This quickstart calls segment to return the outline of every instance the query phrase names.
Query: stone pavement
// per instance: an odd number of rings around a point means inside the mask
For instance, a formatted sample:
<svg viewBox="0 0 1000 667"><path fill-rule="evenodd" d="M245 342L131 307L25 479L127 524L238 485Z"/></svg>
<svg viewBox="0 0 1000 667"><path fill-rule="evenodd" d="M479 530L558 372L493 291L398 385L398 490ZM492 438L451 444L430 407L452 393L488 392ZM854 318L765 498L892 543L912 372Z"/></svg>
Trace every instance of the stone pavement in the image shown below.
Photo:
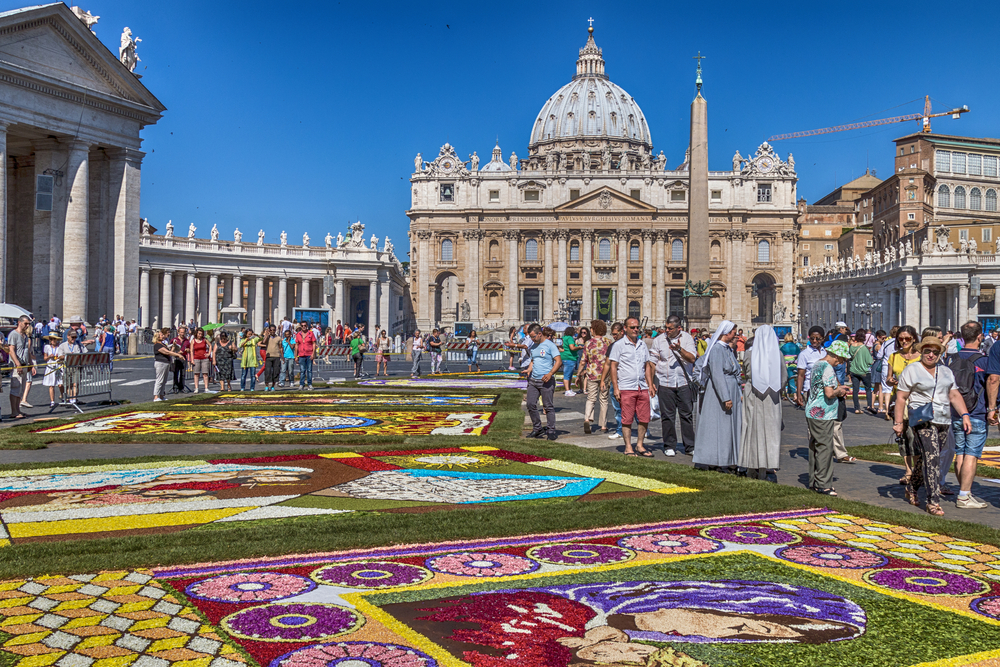
<svg viewBox="0 0 1000 667"><path fill-rule="evenodd" d="M923 513L923 508L910 506L903 498L905 488L897 482L903 473L902 462L898 465L860 461L854 464L834 463L834 485L840 497L898 510ZM785 403L783 409L784 422L778 483L803 488L808 485L808 436L804 412ZM604 434L584 435L583 430L584 394L566 398L560 389L555 396L558 441L573 445L610 452L624 453L624 443L622 439L611 440ZM957 509L952 497L944 497L942 504L946 518L977 523L1000 529L1000 485L980 482L978 477L971 492L991 506L979 510ZM886 443L889 451L896 451L890 422L868 414L856 415L850 411L844 425L845 440L847 447ZM663 452L660 422L651 422L647 447L654 450L654 460L689 466L693 465L691 457L679 453L673 457L666 457ZM947 478L950 487L957 492L958 484L953 472ZM609 421L613 427L614 414L609 405ZM637 437L633 426L633 443Z"/></svg>

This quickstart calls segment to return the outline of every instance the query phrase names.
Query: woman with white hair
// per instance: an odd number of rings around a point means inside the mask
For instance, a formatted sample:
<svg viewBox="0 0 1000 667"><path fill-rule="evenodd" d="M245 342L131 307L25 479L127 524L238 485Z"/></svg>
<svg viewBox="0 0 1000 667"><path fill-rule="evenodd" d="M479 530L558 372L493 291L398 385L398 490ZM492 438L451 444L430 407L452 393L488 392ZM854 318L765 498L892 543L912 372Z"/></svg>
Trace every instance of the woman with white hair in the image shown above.
<svg viewBox="0 0 1000 667"><path fill-rule="evenodd" d="M693 461L697 466L715 468L724 471L736 465L739 459L742 415L742 396L740 384L740 368L731 344L736 335L735 324L726 319L719 326L708 345L705 353L698 362L704 391L701 395Z"/></svg>
<svg viewBox="0 0 1000 667"><path fill-rule="evenodd" d="M739 454L739 467L746 470L750 478L777 480L772 474L779 466L782 418L780 393L786 377L783 355L779 347L777 335L771 326L763 325L756 330L753 340L753 346L746 350L745 366L748 376L743 392L743 418Z"/></svg>

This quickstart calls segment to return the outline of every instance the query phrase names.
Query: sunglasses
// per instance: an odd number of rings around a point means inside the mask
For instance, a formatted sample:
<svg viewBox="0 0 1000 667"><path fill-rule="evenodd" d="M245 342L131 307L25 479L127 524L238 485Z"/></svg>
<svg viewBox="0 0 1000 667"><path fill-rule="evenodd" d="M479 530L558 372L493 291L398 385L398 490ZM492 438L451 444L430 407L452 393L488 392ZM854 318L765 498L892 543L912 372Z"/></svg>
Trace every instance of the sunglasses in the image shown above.
<svg viewBox="0 0 1000 667"><path fill-rule="evenodd" d="M908 336L901 336L897 338L898 341L903 342L909 342L914 340L912 337Z"/></svg>
<svg viewBox="0 0 1000 667"><path fill-rule="evenodd" d="M939 356L943 353L939 350L934 350L928 349L922 351L922 354L930 354L935 356Z"/></svg>
<svg viewBox="0 0 1000 667"><path fill-rule="evenodd" d="M632 329L639 329L639 327L637 326L628 326L625 328Z"/></svg>

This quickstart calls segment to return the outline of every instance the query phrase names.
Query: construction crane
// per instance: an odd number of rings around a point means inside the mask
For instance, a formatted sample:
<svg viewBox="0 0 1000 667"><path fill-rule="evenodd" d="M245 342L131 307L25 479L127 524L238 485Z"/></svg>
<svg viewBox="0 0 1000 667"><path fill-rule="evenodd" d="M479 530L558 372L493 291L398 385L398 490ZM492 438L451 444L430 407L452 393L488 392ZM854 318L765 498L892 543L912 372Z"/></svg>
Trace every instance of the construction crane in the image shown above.
<svg viewBox="0 0 1000 667"><path fill-rule="evenodd" d="M924 112L886 118L853 123L825 128L774 135L768 138L768 142L830 133L864 128L913 120L922 121L921 132L931 133L930 119L936 117L951 116L956 119L962 114L971 111L967 105L944 112L931 113L931 104L929 96L925 96Z"/></svg>

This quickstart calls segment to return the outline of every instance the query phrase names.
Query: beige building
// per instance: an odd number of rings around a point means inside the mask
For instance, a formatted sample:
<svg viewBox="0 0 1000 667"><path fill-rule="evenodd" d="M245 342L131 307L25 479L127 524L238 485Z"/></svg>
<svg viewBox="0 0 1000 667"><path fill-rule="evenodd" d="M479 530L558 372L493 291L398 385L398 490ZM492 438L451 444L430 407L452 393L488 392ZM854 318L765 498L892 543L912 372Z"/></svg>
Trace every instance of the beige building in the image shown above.
<svg viewBox="0 0 1000 667"><path fill-rule="evenodd" d="M411 181L410 234L410 289L418 326L447 325L467 317L479 327L500 326L531 320L619 320L631 314L656 325L672 313L683 313L687 277L689 171L686 157L671 167L663 151L655 152L646 119L634 98L607 78L602 53L590 35L577 60L576 75L546 101L532 125L526 159L504 158L498 145L482 169L476 152L464 159L447 143L431 162L417 156ZM795 311L794 266L796 177L792 157L784 161L765 143L746 159L737 152L727 170L709 172L710 266L713 324L727 318L743 326L756 322L786 322Z"/></svg>
<svg viewBox="0 0 1000 667"><path fill-rule="evenodd" d="M796 276L801 277L811 267L835 264L842 252L839 240L844 231L869 222L867 213L860 200L866 192L882 182L871 171L836 189L813 204L807 204L804 198L798 201L799 212L798 225L799 235L796 259Z"/></svg>

